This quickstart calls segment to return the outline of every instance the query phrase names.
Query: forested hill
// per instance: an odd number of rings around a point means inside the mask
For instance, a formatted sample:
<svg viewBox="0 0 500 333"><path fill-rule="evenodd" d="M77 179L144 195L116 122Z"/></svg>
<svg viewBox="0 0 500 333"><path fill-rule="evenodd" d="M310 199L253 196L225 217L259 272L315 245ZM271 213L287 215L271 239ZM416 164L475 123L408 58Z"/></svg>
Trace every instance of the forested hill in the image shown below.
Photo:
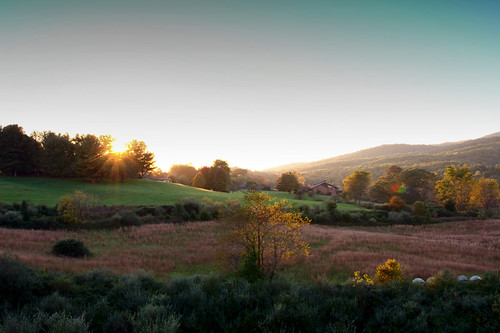
<svg viewBox="0 0 500 333"><path fill-rule="evenodd" d="M394 165L404 168L422 168L439 174L444 171L446 165L453 164L460 165L467 164L473 172L479 172L486 177L500 178L500 132L498 132L481 138L472 140L431 145L389 144L375 147L348 154L308 163L298 163L286 165L266 170L266 172L273 172L277 173L294 170L301 172L307 183L312 184L318 181L325 180L341 185L344 178L356 170L371 171L374 179L382 175L387 167Z"/></svg>

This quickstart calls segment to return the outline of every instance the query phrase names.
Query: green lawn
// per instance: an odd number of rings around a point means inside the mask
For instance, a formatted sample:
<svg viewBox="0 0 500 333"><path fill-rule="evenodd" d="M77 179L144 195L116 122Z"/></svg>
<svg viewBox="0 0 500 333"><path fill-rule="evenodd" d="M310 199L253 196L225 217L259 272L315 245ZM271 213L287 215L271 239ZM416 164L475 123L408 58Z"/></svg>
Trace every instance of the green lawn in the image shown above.
<svg viewBox="0 0 500 333"><path fill-rule="evenodd" d="M204 190L183 185L146 180L131 180L124 183L110 184L93 184L75 180L68 180L28 177L0 177L0 202L9 203L20 202L27 200L33 203L54 206L58 203L61 196L72 193L76 190L95 195L103 205L149 205L172 204L184 198L193 198L200 201L206 198L224 203L228 198L242 200L244 192L224 193ZM294 195L283 192L269 191L270 196L280 199L287 199L294 206L306 204L311 205L319 204L329 197L323 196L304 196L304 200L297 200ZM357 206L346 204L338 204L339 211L360 210Z"/></svg>

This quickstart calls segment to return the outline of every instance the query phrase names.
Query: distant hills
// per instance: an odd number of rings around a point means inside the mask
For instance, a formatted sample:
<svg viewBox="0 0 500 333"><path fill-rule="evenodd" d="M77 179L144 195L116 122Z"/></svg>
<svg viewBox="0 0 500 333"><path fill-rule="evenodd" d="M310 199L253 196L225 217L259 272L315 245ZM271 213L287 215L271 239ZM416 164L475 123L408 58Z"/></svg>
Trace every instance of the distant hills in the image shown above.
<svg viewBox="0 0 500 333"><path fill-rule="evenodd" d="M340 185L345 177L356 170L371 171L374 180L384 174L384 170L392 165L396 165L403 168L421 168L441 175L447 165L452 164L460 165L467 164L474 172L478 172L485 176L500 179L500 131L478 139L456 142L428 145L388 144L314 162L289 164L265 170L265 172L277 174L292 170L301 172L308 185L319 181L324 180Z"/></svg>

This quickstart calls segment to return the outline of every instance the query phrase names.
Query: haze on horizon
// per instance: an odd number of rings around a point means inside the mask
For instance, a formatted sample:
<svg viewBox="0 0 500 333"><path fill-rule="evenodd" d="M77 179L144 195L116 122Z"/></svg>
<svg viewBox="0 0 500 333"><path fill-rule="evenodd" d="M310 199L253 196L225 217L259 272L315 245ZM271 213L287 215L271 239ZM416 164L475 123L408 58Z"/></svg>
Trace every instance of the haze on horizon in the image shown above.
<svg viewBox="0 0 500 333"><path fill-rule="evenodd" d="M50 130L70 134L109 134L123 142L135 139L144 141L156 156L158 166L167 171L172 164L191 163L196 166L209 165L217 158L227 160L230 165L253 169L262 169L290 163L318 160L390 143L431 144L477 138L499 131L500 111L500 3L495 1L383 1L213 1L73 1L0 1L0 125L19 124L26 132Z"/></svg>

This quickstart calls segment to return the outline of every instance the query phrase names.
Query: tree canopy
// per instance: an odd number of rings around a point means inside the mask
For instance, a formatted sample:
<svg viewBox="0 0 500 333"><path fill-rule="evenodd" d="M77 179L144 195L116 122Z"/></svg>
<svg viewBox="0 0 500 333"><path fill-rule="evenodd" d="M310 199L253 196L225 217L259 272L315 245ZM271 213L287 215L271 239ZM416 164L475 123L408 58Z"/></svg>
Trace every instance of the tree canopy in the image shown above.
<svg viewBox="0 0 500 333"><path fill-rule="evenodd" d="M308 255L309 244L301 240L301 231L304 226L308 225L310 221L299 213L292 212L286 200L276 202L268 194L252 191L244 195L244 205L233 211L221 222L225 230L219 240L218 255L225 267L239 270L247 277L255 278L267 274L271 279L276 271L295 257L301 255Z"/></svg>
<svg viewBox="0 0 500 333"><path fill-rule="evenodd" d="M287 173L282 173L279 177L276 182L276 186L277 190L286 192L290 193L294 192L294 193L299 191L300 189L299 175L295 172L285 172Z"/></svg>
<svg viewBox="0 0 500 333"><path fill-rule="evenodd" d="M23 128L17 125L9 125L2 128L0 126L0 172L3 174L12 176L32 174L40 170L40 159L42 149L40 143L33 138L25 134Z"/></svg>
<svg viewBox="0 0 500 333"><path fill-rule="evenodd" d="M123 180L127 178L141 178L155 169L154 154L148 151L145 142L134 140L129 142L127 151L123 153L112 153L112 143L115 139L108 135L97 136L90 134L80 135L70 138L68 134L58 134L48 131L42 133L34 132L31 136L27 136L19 125L8 125L0 129L0 174L14 176L21 175L42 175L54 177L75 177L94 182L104 180Z"/></svg>
<svg viewBox="0 0 500 333"><path fill-rule="evenodd" d="M470 196L474 182L473 174L471 173L470 168L466 166L458 167L454 165L448 165L442 179L436 182L436 189L437 193L436 197L443 203L449 201L453 203L458 211L462 211L466 209L470 200Z"/></svg>
<svg viewBox="0 0 500 333"><path fill-rule="evenodd" d="M371 173L366 171L355 171L354 173L348 176L343 180L344 188L344 192L349 198L354 199L354 201L360 203L361 199L366 192L371 182Z"/></svg>

